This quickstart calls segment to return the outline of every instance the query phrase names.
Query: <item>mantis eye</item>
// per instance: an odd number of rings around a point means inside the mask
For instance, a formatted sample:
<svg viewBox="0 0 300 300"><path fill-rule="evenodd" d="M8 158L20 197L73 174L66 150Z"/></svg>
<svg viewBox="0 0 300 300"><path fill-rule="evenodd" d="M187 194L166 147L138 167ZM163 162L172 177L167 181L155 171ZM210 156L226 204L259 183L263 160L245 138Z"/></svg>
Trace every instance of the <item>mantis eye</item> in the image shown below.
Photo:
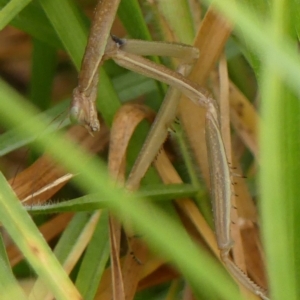
<svg viewBox="0 0 300 300"><path fill-rule="evenodd" d="M78 106L74 106L70 109L69 116L70 120L73 124L77 124L81 125L84 124L84 113L82 109L81 110Z"/></svg>

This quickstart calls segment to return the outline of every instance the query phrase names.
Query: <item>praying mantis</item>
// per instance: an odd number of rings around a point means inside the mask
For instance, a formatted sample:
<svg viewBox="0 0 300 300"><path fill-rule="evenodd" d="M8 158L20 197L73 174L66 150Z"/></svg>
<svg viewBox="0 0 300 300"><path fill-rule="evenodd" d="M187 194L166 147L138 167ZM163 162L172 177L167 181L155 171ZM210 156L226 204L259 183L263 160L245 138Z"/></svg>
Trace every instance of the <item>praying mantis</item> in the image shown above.
<svg viewBox="0 0 300 300"><path fill-rule="evenodd" d="M125 184L126 188L132 191L138 189L140 181L155 158L161 146L167 137L168 132L177 114L177 108L181 93L187 96L192 102L205 108L205 131L210 173L211 194L217 243L223 263L234 278L249 290L263 299L269 299L265 290L256 284L232 261L230 254L233 244L230 229L231 218L232 176L221 133L220 118L216 101L212 98L206 90L187 78L193 64L199 55L198 49L187 45L172 43L120 39L109 34L119 5L120 0L100 0L96 8L87 48L83 59L78 84L73 93L73 97L70 108L70 118L83 126L92 134L100 129L95 102L97 94L98 79L98 69L105 60L112 59L119 65L130 70L155 79L171 86L167 94L140 154L133 167ZM176 72L142 57L146 55L152 55L171 56L180 59L181 63Z"/></svg>

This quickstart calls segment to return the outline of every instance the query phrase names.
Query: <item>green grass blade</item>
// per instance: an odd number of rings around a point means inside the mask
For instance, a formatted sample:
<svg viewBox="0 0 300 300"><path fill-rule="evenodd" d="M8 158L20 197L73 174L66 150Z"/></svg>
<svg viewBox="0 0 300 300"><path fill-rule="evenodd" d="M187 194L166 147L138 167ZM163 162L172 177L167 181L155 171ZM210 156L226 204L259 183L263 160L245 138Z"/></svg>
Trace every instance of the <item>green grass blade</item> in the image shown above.
<svg viewBox="0 0 300 300"><path fill-rule="evenodd" d="M111 98L112 93L114 96L116 90L122 102L125 102L146 94L152 92L155 88L154 80L146 78L138 74L129 72L119 76L112 80L113 84L113 87L109 80L106 84L100 85L99 90L98 105L99 110L108 112L103 116L107 124L111 124L113 119L114 114L120 106L118 99L111 102L106 100ZM15 150L32 142L38 136L20 136L17 129L12 129L0 135L0 157L5 155ZM67 117L67 113L70 100L68 99L62 101L58 104L47 110L42 113L49 121L49 125L52 125L47 132L63 128L69 125L70 123ZM62 118L66 119L62 123ZM41 98L35 97L39 99Z"/></svg>
<svg viewBox="0 0 300 300"><path fill-rule="evenodd" d="M290 22L291 24L295 29L296 35L298 38L299 41L300 37L300 11L299 2L297 0L296 0L291 1L292 12L291 10L292 21Z"/></svg>
<svg viewBox="0 0 300 300"><path fill-rule="evenodd" d="M0 291L1 299L4 300L18 299L19 300L26 300L28 299L25 295L14 276L8 264L0 256Z"/></svg>
<svg viewBox="0 0 300 300"><path fill-rule="evenodd" d="M10 269L10 264L6 251L6 249L2 235L1 233L0 238L0 257L3 263L6 264L9 269Z"/></svg>
<svg viewBox="0 0 300 300"><path fill-rule="evenodd" d="M47 244L40 234L40 233L32 220L24 209L19 201L16 197L2 174L0 174L0 218L1 222L24 255L39 276L43 278L48 287L58 299L81 299L80 295L73 285L68 277L65 273Z"/></svg>
<svg viewBox="0 0 300 300"><path fill-rule="evenodd" d="M54 47L59 48L63 47L58 37L41 7L38 2L33 1L28 5L11 21L11 25L15 26L21 30L26 32L32 36ZM0 8L3 8L7 4L8 0L0 0Z"/></svg>
<svg viewBox="0 0 300 300"><path fill-rule="evenodd" d="M101 68L100 71L100 79L101 83L98 88L97 107L98 109L101 113L106 124L110 127L111 127L113 120L114 116L117 111L121 106L121 104L113 86L112 82L106 74L103 68Z"/></svg>
<svg viewBox="0 0 300 300"><path fill-rule="evenodd" d="M86 23L83 16L73 2L69 0L62 1L58 0L49 1L45 0L39 0L39 1L63 45L65 50L67 51L78 71L81 65L81 61L87 41L87 32L88 34Z"/></svg>
<svg viewBox="0 0 300 300"><path fill-rule="evenodd" d="M282 73L274 67L273 62L267 57L264 61L264 70L262 80L262 103L261 107L263 120L261 131L261 177L262 209L264 220L264 229L266 244L266 256L270 277L271 294L273 299L281 299L286 297L290 299L299 299L295 261L300 261L295 256L295 240L299 239L296 234L299 229L299 222L295 223L298 217L299 207L295 202L299 195L298 187L300 164L298 164L300 147L299 139L299 121L300 107L297 99L286 85L282 78ZM273 2L272 39L279 46L285 36L291 35L289 23L290 18L289 9L287 9L288 1L278 0ZM273 213L269 212L271 206ZM293 130L294 125L298 130Z"/></svg>
<svg viewBox="0 0 300 300"><path fill-rule="evenodd" d="M31 2L31 0L11 0L1 9L0 14L0 30L2 30L9 22Z"/></svg>
<svg viewBox="0 0 300 300"><path fill-rule="evenodd" d="M57 244L54 250L54 253L58 260L64 268L70 272L74 267L74 263L76 263L82 254L86 247L86 243L89 241L88 238L92 232L95 226L96 219L100 218L99 217L98 212L92 213L79 213L74 216L64 231ZM48 292L43 281L39 279L34 286L31 292L32 298L36 297L40 299L43 299L47 297ZM85 299L84 295L82 299Z"/></svg>
<svg viewBox="0 0 300 300"><path fill-rule="evenodd" d="M54 252L59 261L62 263L65 261L69 254L70 250L72 247L76 242L82 231L82 230L86 225L89 222L91 215L90 213L83 212L81 213L77 213L72 219L68 225L65 229L63 233L55 247Z"/></svg>
<svg viewBox="0 0 300 300"><path fill-rule="evenodd" d="M267 265L272 299L299 299L299 290L297 286L299 279L299 271L297 266L300 260L299 253L299 235L300 225L298 220L299 212L299 176L300 172L299 157L300 146L299 141L299 118L300 112L299 97L300 91L299 86L299 56L296 50L297 41L293 41L295 34L291 16L293 8L292 1L277 0L272 2L271 19L266 18L260 14L255 14L240 2L226 1L215 1L224 14L239 26L238 30L243 33L246 40L260 59L263 70L262 74L259 78L262 92L261 103L262 118L261 129L261 158L260 162L261 168L260 186L262 194L261 201L262 222Z"/></svg>
<svg viewBox="0 0 300 300"><path fill-rule="evenodd" d="M195 34L193 25L193 21L189 9L187 0L176 0L171 6L169 0L162 0L157 3L160 12L162 16L169 25L171 30L181 43L192 44L194 39Z"/></svg>
<svg viewBox="0 0 300 300"><path fill-rule="evenodd" d="M150 40L152 39L149 31L137 0L127 0L125 1L121 1L119 7L118 11L118 15L131 38L146 40Z"/></svg>
<svg viewBox="0 0 300 300"><path fill-rule="evenodd" d="M101 217L94 232L93 236L87 248L78 273L76 280L76 285L85 300L93 300L98 288L99 284L101 278L107 262L109 258L110 249L109 240L108 215L108 211L102 211Z"/></svg>
<svg viewBox="0 0 300 300"><path fill-rule="evenodd" d="M127 101L135 99L141 96L149 93L155 90L155 81L152 79L150 79L136 73L131 72L127 72L124 74L122 74L113 78L112 81L115 88L118 92L119 97L122 102L123 103Z"/></svg>
<svg viewBox="0 0 300 300"><path fill-rule="evenodd" d="M78 198L57 203L49 203L42 205L38 205L34 206L30 205L24 207L32 214L49 214L67 212L91 211L108 207L107 199L102 199L100 195L95 194L93 195L89 195L83 196ZM164 186L166 185L151 186L151 188L144 187L139 190L138 195L143 198L147 198L153 201L166 201L174 199L189 197L193 197L198 193L198 189L192 185L188 184L177 184L171 185Z"/></svg>
<svg viewBox="0 0 300 300"><path fill-rule="evenodd" d="M0 291L1 299L5 300L16 299L24 300L27 299L27 298L22 290L19 285L12 272L9 261L7 255L3 239L2 240L2 235L0 235Z"/></svg>

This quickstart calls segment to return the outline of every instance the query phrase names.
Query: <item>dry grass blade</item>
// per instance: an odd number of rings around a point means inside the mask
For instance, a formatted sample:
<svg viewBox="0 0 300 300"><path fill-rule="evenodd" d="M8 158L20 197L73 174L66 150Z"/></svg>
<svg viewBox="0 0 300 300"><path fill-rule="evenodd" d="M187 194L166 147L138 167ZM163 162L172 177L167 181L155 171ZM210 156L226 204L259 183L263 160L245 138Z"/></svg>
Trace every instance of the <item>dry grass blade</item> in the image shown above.
<svg viewBox="0 0 300 300"><path fill-rule="evenodd" d="M89 220L86 224L81 230L80 234L77 238L75 243L70 247L70 250L67 256L62 263L63 267L67 274L70 274L73 269L78 262L83 253L86 248L92 237L98 222L101 216L101 211L95 211L89 219ZM38 278L33 287L30 294L34 298L37 294L39 298L46 300L53 300L53 295L48 290L45 286L44 281Z"/></svg>
<svg viewBox="0 0 300 300"><path fill-rule="evenodd" d="M119 255L120 251L120 232L121 228L119 222L111 215L109 220L110 228L111 259L112 279L112 291L114 299L131 299L134 297L139 279L139 274L141 267L137 262L133 256L137 256L139 260L144 260L146 253L146 248L135 238L129 238L128 241L129 253L126 257L121 272L121 267ZM109 171L112 176L116 180L117 184L124 184L125 180L126 154L129 141L137 126L142 120L147 119L151 122L154 118L154 113L148 108L144 106L136 104L123 105L115 116L113 124L111 129L109 159ZM128 234L133 234L129 232Z"/></svg>
<svg viewBox="0 0 300 300"><path fill-rule="evenodd" d="M193 81L198 83L203 86L206 82L210 71L212 71L224 48L226 42L231 32L231 28L227 22L218 14L215 11L213 7L210 7L205 16L201 24L201 26L195 39L194 46L199 49L201 54L194 67L189 77ZM209 182L207 157L205 144L204 131L199 129L204 127L204 109L192 103L190 100L183 96L179 108L180 118L184 127L196 159L201 169L204 178L207 183Z"/></svg>
<svg viewBox="0 0 300 300"><path fill-rule="evenodd" d="M65 176L66 172L59 167L53 160L46 155L44 155L36 161L36 162L9 181L16 194L21 201L26 200L26 205L37 204L41 204L46 201L51 197L69 181L74 176ZM76 125L69 130L69 137L75 140L92 153L96 153L104 149L108 142L108 129L103 125L101 132L97 133L94 137L87 135L85 129ZM61 178L65 180L58 181Z"/></svg>
<svg viewBox="0 0 300 300"><path fill-rule="evenodd" d="M150 256L147 260L145 260L142 266L143 268L141 271L141 276L139 277L139 281L137 290L140 291L145 289L149 287L152 287L158 284L166 282L179 276L178 272L177 272L172 268L168 265L164 264L161 260L154 256ZM95 300L100 300L111 299L112 292L111 289L111 268L107 268L103 275L102 279L99 286ZM124 260L125 259L121 259L122 265Z"/></svg>
<svg viewBox="0 0 300 300"><path fill-rule="evenodd" d="M148 119L151 123L154 119L154 112L145 106L136 104L129 104L127 105L123 105L117 113L116 113L111 131L109 158L109 169L111 174L115 179L119 181L124 182L125 174L125 164L127 148L130 139L137 126L143 119Z"/></svg>
<svg viewBox="0 0 300 300"><path fill-rule="evenodd" d="M161 264L160 262L160 265L155 267L155 269L140 281L139 284L138 290L142 290L151 287L153 287L160 284L168 282L171 280L178 278L180 275L177 271L168 265L166 264Z"/></svg>
<svg viewBox="0 0 300 300"><path fill-rule="evenodd" d="M125 295L123 279L120 261L120 246L121 226L119 221L110 214L109 217L109 229L110 249L110 253L111 275L111 282L112 298L115 299L125 300Z"/></svg>

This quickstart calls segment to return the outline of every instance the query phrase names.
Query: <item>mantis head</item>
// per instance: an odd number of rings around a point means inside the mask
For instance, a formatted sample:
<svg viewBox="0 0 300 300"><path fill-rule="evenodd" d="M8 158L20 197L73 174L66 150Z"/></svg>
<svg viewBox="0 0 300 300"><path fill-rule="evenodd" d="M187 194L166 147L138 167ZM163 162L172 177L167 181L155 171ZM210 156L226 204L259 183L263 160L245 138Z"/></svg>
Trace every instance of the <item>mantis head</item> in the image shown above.
<svg viewBox="0 0 300 300"><path fill-rule="evenodd" d="M92 136L94 131L95 132L100 130L100 126L97 115L97 111L95 105L93 101L90 101L89 97L86 96L76 88L73 93L73 98L71 104L69 113L69 117L72 123L84 126Z"/></svg>

